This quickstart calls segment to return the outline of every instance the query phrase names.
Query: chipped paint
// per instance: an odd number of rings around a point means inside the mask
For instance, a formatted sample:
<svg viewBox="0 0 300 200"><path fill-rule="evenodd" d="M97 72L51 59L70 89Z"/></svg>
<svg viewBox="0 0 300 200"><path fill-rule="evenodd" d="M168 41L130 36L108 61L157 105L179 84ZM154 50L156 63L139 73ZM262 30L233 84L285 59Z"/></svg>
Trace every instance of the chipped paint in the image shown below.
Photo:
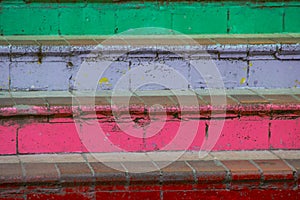
<svg viewBox="0 0 300 200"><path fill-rule="evenodd" d="M109 83L109 79L106 77L104 77L100 79L99 82L100 85L107 84Z"/></svg>
<svg viewBox="0 0 300 200"><path fill-rule="evenodd" d="M244 76L242 79L241 77L240 83L241 85L245 83L246 82L246 78Z"/></svg>

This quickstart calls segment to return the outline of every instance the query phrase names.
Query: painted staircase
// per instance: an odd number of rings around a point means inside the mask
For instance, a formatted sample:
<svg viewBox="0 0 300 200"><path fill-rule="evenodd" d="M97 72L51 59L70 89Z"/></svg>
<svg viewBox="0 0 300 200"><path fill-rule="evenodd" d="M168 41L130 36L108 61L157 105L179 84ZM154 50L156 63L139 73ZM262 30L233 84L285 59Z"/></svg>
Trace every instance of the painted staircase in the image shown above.
<svg viewBox="0 0 300 200"><path fill-rule="evenodd" d="M1 71L0 114L1 118L0 135L1 199L7 199L166 199L230 199L252 198L279 199L285 198L297 199L299 195L299 143L300 137L299 118L300 98L299 81L300 63L299 34L273 34L269 35L204 35L191 38L164 36L125 36L109 38L96 36L5 36L1 37ZM208 66L215 70L206 70ZM216 71L219 78L214 77Z"/></svg>

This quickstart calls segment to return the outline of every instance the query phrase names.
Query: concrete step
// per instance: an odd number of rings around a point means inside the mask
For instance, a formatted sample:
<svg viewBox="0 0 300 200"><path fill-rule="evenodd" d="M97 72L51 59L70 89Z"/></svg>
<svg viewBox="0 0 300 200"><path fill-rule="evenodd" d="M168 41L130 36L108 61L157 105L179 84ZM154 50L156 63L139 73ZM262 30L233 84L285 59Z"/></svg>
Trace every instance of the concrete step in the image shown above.
<svg viewBox="0 0 300 200"><path fill-rule="evenodd" d="M296 149L300 149L300 131L299 127L300 93L299 89L254 90L245 89L241 90L199 90L195 92L189 91L140 91L133 93L122 93L100 92L96 93L44 92L2 92L0 96L1 136L0 154L54 153L71 152L138 152L184 150L203 150L208 151L243 150Z"/></svg>
<svg viewBox="0 0 300 200"><path fill-rule="evenodd" d="M10 91L55 91L92 90L102 91L107 90L151 90L174 89L178 90L212 88L291 88L300 86L299 73L300 52L299 45L300 38L299 34L266 34L240 35L195 35L191 36L179 35L143 35L139 36L125 35L119 35L112 37L92 36L0 36L0 89Z"/></svg>
<svg viewBox="0 0 300 200"><path fill-rule="evenodd" d="M183 151L167 152L135 153L57 154L43 154L8 156L0 156L0 199L121 199L200 199L252 199L260 197L264 199L281 199L286 198L296 200L299 196L300 151L254 151L200 152L187 152Z"/></svg>

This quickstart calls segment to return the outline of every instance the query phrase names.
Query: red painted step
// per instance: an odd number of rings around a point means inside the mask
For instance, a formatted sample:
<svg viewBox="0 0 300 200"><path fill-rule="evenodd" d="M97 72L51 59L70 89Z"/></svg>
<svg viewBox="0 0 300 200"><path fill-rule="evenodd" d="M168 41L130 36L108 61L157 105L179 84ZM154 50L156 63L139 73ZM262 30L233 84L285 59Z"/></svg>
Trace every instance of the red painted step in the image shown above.
<svg viewBox="0 0 300 200"><path fill-rule="evenodd" d="M108 153L86 154L45 154L10 156L0 156L0 199L121 199L186 199L251 199L258 198L275 200L285 198L298 200L300 193L299 189L300 151L290 151L259 151L213 152L199 159L199 152L171 152L141 153Z"/></svg>

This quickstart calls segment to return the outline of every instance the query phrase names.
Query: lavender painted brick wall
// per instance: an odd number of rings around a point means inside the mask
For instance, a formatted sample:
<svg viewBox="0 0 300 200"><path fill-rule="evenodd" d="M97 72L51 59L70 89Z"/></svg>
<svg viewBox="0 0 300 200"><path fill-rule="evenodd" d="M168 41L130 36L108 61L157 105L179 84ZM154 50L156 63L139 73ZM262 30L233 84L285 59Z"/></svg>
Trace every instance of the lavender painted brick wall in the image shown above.
<svg viewBox="0 0 300 200"><path fill-rule="evenodd" d="M241 79L246 79L247 75L247 63L246 61L234 60L213 60L209 67L217 69L223 81L225 89L226 88L230 88L245 87L246 85L246 81L241 83ZM200 75L201 72L207 76L207 79L211 79L213 75L213 71L204 66L199 68L200 69L200 74L198 69L197 71L196 69L197 65L195 66L191 65L191 69L190 73L191 79L191 85L193 89L206 88L207 88L207 84L205 83L204 79L201 74ZM203 64L210 63L207 61L203 61Z"/></svg>
<svg viewBox="0 0 300 200"><path fill-rule="evenodd" d="M149 90L172 89L188 89L190 83L189 64L184 60L180 58L166 59L162 58L158 60L152 59L134 59L130 67L132 71L130 73L130 85L131 89L136 90Z"/></svg>
<svg viewBox="0 0 300 200"><path fill-rule="evenodd" d="M240 80L245 80L243 79L247 78L247 62L239 60L218 60L214 62L216 63L216 65L222 76L223 81L226 88L231 88L244 87L246 86L246 82Z"/></svg>
<svg viewBox="0 0 300 200"><path fill-rule="evenodd" d="M207 88L204 78L197 71L191 62L202 63L202 64L209 63L202 54L197 56L191 57L188 53L190 50L183 46L175 49L185 53L183 58L169 51L161 52L155 50L143 50L136 52L131 52L121 56L116 53L120 47L113 47L116 49L102 49L97 55L89 52L90 47L77 47L73 49L66 48L66 49L55 48L49 49L42 48L43 56L41 60L39 58L40 49L35 47L26 48L19 46L15 46L10 53L8 52L1 54L0 70L0 89L23 90L69 90L78 89L74 84L78 72L82 67L82 63L90 63L85 73L88 77L81 85L81 89L90 90L94 88L98 90L112 90L121 79L121 84L118 85L118 90L125 90L134 89L145 90L174 89L191 89ZM273 53L279 49L272 46L272 52L269 52L270 45L252 45L251 55L246 54L248 51L247 46L215 46L210 52L213 63L212 65L202 65L200 70L204 73L208 81L216 81L215 76L210 74L211 69L216 67L222 78L223 83L226 88L261 87L262 88L283 88L300 87L300 60L290 56L299 55L292 44L290 48L280 49L280 55L284 56L285 60L276 60ZM137 69L147 69L143 71L138 72ZM244 56L240 57L236 57L237 53ZM102 76L99 74L104 70ZM148 82L151 84L144 84Z"/></svg>
<svg viewBox="0 0 300 200"><path fill-rule="evenodd" d="M129 78L125 76L129 69L129 63L124 61L116 61L114 62L105 60L96 59L92 60L87 60L78 65L78 69L72 78L71 82L70 87L75 90L99 90L97 91L106 90L111 90L116 87L117 82L122 79L123 83L119 85L118 89L123 90L129 90Z"/></svg>
<svg viewBox="0 0 300 200"><path fill-rule="evenodd" d="M76 70L76 66L71 67L67 67L67 64L64 62L44 62L41 64L34 62L18 62L11 64L11 72L10 76L11 80L11 89L16 90L24 90L28 89L33 90L69 90L69 81Z"/></svg>
<svg viewBox="0 0 300 200"><path fill-rule="evenodd" d="M252 65L249 72L249 86L252 87L275 88L282 88L299 87L300 75L300 60L289 61L269 60L261 61L252 61Z"/></svg>
<svg viewBox="0 0 300 200"><path fill-rule="evenodd" d="M127 72L128 74L129 68L129 64L128 62L118 61L113 62L108 66L103 62L99 61L99 67L106 69L105 70L102 75L99 79L98 84L97 90L111 90L116 87L120 90L129 90L129 76L125 76ZM122 81L119 85L118 82L120 80Z"/></svg>
<svg viewBox="0 0 300 200"><path fill-rule="evenodd" d="M0 90L8 90L9 88L9 63L7 62L0 62Z"/></svg>

